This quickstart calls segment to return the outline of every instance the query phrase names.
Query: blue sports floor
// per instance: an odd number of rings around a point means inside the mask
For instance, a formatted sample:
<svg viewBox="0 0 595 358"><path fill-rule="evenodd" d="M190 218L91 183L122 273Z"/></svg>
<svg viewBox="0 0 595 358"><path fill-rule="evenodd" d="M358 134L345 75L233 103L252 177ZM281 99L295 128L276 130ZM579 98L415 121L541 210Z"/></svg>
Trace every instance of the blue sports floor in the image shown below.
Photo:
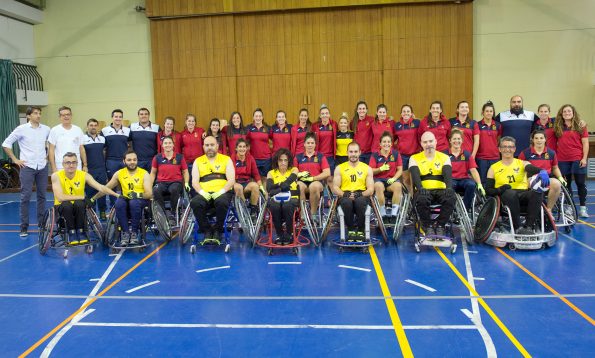
<svg viewBox="0 0 595 358"><path fill-rule="evenodd" d="M269 257L265 249L254 248L236 232L232 237L232 249L229 255L218 249L200 249L194 256L177 239L167 244L158 238L145 252L131 251L110 255L108 248L98 247L92 255L73 249L66 260L55 250L43 256L38 253L36 232L21 240L18 235L18 197L14 194L0 194L0 355L8 357L30 354L34 356L138 356L261 357L393 357L414 355L420 357L474 357L489 356L592 357L595 347L595 195L588 196L589 209L593 217L575 226L570 234L560 233L557 245L549 249L530 252L502 250L482 245L461 245L455 254L428 248L416 254L412 241L413 234L409 229L399 243L377 246L367 254L356 252L339 253L335 246L304 247L298 256L283 251ZM595 193L595 183L590 182L590 192Z"/></svg>

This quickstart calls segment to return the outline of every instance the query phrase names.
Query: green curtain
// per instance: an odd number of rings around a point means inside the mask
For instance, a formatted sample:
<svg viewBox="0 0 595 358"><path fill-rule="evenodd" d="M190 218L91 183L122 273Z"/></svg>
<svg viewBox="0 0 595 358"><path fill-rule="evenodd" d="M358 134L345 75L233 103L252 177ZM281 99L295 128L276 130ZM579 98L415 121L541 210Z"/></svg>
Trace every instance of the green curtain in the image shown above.
<svg viewBox="0 0 595 358"><path fill-rule="evenodd" d="M0 143L20 124L19 119L16 95L16 84L12 66L12 61L8 60L0 60ZM18 158L18 149L16 145L12 146ZM8 158L2 149L2 158Z"/></svg>

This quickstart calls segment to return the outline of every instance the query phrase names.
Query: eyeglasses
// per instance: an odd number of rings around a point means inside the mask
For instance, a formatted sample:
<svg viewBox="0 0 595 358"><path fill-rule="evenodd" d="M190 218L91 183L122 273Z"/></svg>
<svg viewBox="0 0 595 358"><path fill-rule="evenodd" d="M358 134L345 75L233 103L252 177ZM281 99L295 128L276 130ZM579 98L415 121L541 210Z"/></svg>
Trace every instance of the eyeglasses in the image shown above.
<svg viewBox="0 0 595 358"><path fill-rule="evenodd" d="M515 146L500 146L501 149L512 150L513 150L517 147Z"/></svg>
<svg viewBox="0 0 595 358"><path fill-rule="evenodd" d="M66 166L72 166L70 165L74 166L77 165L78 162L76 161L67 161L63 162L63 165Z"/></svg>

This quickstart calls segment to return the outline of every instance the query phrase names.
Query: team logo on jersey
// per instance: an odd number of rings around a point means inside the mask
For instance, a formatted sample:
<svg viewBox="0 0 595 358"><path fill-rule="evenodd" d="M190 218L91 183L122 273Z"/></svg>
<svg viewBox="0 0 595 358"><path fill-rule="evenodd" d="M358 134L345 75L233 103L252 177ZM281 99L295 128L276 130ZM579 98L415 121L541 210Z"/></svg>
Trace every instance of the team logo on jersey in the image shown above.
<svg viewBox="0 0 595 358"><path fill-rule="evenodd" d="M435 162L434 165L436 168L437 169L439 169L441 165L441 163L439 162Z"/></svg>
<svg viewBox="0 0 595 358"><path fill-rule="evenodd" d="M78 188L80 186L80 182L74 182L74 185Z"/></svg>
<svg viewBox="0 0 595 358"><path fill-rule="evenodd" d="M356 172L358 176L362 176L363 174L363 172L361 171L356 171Z"/></svg>
<svg viewBox="0 0 595 358"><path fill-rule="evenodd" d="M139 178L134 178L134 180L133 178L134 182L138 183L139 182Z"/></svg>
<svg viewBox="0 0 595 358"><path fill-rule="evenodd" d="M553 126L553 125L550 121L547 125L547 128L552 128Z"/></svg>
<svg viewBox="0 0 595 358"><path fill-rule="evenodd" d="M492 125L491 128L492 130L496 130L496 125Z"/></svg>
<svg viewBox="0 0 595 358"><path fill-rule="evenodd" d="M503 172L504 169L502 168L498 170L497 173L499 173Z"/></svg>
<svg viewBox="0 0 595 358"><path fill-rule="evenodd" d="M177 161L175 157L172 159L172 164L176 165L177 163Z"/></svg>
<svg viewBox="0 0 595 358"><path fill-rule="evenodd" d="M410 126L410 128L415 128L415 123L411 123Z"/></svg>
<svg viewBox="0 0 595 358"><path fill-rule="evenodd" d="M285 133L289 131L288 130L286 126L283 130Z"/></svg>
<svg viewBox="0 0 595 358"><path fill-rule="evenodd" d="M544 157L545 159L549 159L549 154L547 153L545 153Z"/></svg>
<svg viewBox="0 0 595 358"><path fill-rule="evenodd" d="M220 169L220 165L215 165L215 170L219 171L218 170Z"/></svg>
<svg viewBox="0 0 595 358"><path fill-rule="evenodd" d="M389 158L389 161L394 161L395 160L393 155L391 154Z"/></svg>
<svg viewBox="0 0 595 358"><path fill-rule="evenodd" d="M514 168L513 170L517 175L520 171L520 168L518 167L516 168Z"/></svg>
<svg viewBox="0 0 595 358"><path fill-rule="evenodd" d="M465 128L470 128L470 124L468 123L466 123L465 126Z"/></svg>
<svg viewBox="0 0 595 358"><path fill-rule="evenodd" d="M460 158L460 160L465 161L466 159L465 160L465 156L463 153Z"/></svg>
<svg viewBox="0 0 595 358"><path fill-rule="evenodd" d="M318 158L316 155L314 158L314 163L318 163Z"/></svg>

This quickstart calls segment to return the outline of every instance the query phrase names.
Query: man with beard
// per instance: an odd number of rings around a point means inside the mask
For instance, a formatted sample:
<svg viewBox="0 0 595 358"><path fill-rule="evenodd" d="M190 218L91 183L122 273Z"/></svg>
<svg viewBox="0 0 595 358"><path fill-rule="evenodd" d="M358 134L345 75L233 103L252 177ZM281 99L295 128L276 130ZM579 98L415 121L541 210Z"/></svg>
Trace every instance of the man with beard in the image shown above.
<svg viewBox="0 0 595 358"><path fill-rule="evenodd" d="M415 190L414 201L421 223L421 229L422 235L429 235L428 229L431 225L431 218L430 205L436 203L441 205L440 213L434 227L434 234L437 236L445 236L445 226L454 211L455 201L455 193L452 187L452 168L450 158L447 154L436 151L436 139L433 133L426 131L421 137L421 144L423 151L410 157L409 168Z"/></svg>
<svg viewBox="0 0 595 358"><path fill-rule="evenodd" d="M149 200L152 196L152 183L148 172L138 166L138 158L136 153L132 150L128 150L125 154L123 160L125 167L116 172L106 186L111 189L115 188L119 183L123 195L119 195L115 203L116 217L121 228L121 237L120 246L134 246L139 244L139 240L138 236L142 212L149 204ZM101 192L95 197L102 197Z"/></svg>
<svg viewBox="0 0 595 358"><path fill-rule="evenodd" d="M372 169L366 164L359 160L361 152L358 142L351 142L347 147L348 161L339 165L335 168L333 180L332 190L339 198L339 204L343 210L348 240L354 240L363 241L365 238L365 214L367 207L370 203L370 197L374 192L374 185ZM356 219L356 225L354 225L354 212Z"/></svg>
<svg viewBox="0 0 595 358"><path fill-rule="evenodd" d="M540 118L533 112L524 110L523 105L523 99L520 95L516 95L510 98L510 110L508 111L499 113L494 119L502 124L502 137L508 136L516 139L516 150L514 154L516 158L521 151L530 146L530 136L534 122Z"/></svg>
<svg viewBox="0 0 595 358"><path fill-rule="evenodd" d="M87 157L87 165L89 174L99 183L105 185L107 181L107 174L105 164L105 137L99 135L99 122L94 118L92 118L87 121L87 132L84 137L83 144ZM97 201L101 220L106 220L106 197L103 197ZM98 192L91 187L87 187L85 193L88 198L94 195Z"/></svg>
<svg viewBox="0 0 595 358"><path fill-rule="evenodd" d="M139 158L138 166L150 173L152 159L158 153L157 142L157 135L160 129L159 125L155 124L150 121L150 113L148 109L143 107L139 109L137 113L139 121L130 125L130 133L129 137L133 148L139 154Z"/></svg>
<svg viewBox="0 0 595 358"><path fill-rule="evenodd" d="M197 158L194 163L192 169L192 186L198 194L192 199L190 204L194 214L198 222L200 232L204 233L206 242L220 243L222 231L224 226L227 213L233 194L230 190L232 189L235 183L235 174L234 165L229 157L218 152L218 143L215 137L211 136L204 137L203 146L205 154ZM214 228L210 227L207 215L207 211L214 207L215 209L217 222Z"/></svg>

